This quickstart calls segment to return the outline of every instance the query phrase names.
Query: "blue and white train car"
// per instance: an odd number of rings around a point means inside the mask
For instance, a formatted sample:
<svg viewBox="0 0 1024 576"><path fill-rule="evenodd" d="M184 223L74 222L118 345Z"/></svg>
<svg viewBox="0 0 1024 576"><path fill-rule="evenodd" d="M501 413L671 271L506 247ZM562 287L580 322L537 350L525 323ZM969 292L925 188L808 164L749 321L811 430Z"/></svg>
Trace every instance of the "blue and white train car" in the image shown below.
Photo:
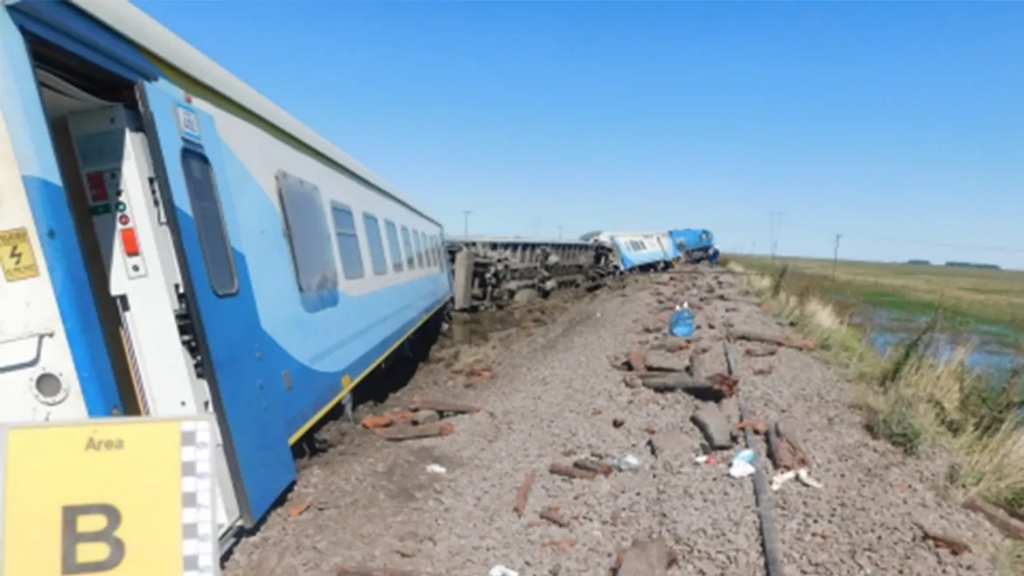
<svg viewBox="0 0 1024 576"><path fill-rule="evenodd" d="M714 236L710 230L702 229L676 229L668 231L672 242L683 256L687 262L700 262L707 259L710 250L714 243Z"/></svg>
<svg viewBox="0 0 1024 576"><path fill-rule="evenodd" d="M124 414L162 416L214 412L218 423L217 531L224 544L237 527L255 525L297 475L290 447L400 345L436 326L452 295L441 224L378 177L125 0L30 1L7 0L0 4L0 207L0 422L48 421Z"/></svg>
<svg viewBox="0 0 1024 576"><path fill-rule="evenodd" d="M667 232L611 232L604 231L586 234L582 239L589 241L601 242L612 245L616 249L620 270L627 271L660 270L669 267L671 263L680 257L679 252L671 241Z"/></svg>

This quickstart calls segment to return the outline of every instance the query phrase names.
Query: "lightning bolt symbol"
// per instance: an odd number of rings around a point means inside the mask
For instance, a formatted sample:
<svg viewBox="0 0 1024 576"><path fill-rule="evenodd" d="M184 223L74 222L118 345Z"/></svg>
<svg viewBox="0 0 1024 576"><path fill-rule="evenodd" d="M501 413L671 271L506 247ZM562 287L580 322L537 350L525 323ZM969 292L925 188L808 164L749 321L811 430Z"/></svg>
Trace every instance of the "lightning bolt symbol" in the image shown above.
<svg viewBox="0 0 1024 576"><path fill-rule="evenodd" d="M17 250L19 246L15 245L11 247L9 253L9 258L13 260L15 266L20 266L21 261L23 254Z"/></svg>

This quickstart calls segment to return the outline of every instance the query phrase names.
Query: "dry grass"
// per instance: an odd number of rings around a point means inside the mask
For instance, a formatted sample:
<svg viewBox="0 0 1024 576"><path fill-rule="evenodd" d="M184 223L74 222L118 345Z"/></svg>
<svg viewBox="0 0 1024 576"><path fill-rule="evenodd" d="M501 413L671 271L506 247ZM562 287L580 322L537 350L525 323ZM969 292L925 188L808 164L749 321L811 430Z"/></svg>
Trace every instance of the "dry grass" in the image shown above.
<svg viewBox="0 0 1024 576"><path fill-rule="evenodd" d="M924 355L923 345L935 328L934 322L922 328L921 333L901 351L880 358L858 331L847 325L831 306L815 296L795 296L783 290L779 279L748 272L745 277L752 292L771 304L773 312L787 320L795 320L804 335L817 340L825 358L850 380L858 383L858 406L864 410L866 428L875 436L886 440L913 456L925 444L941 445L957 455L958 465L947 480L990 501L1018 510L1024 510L1024 429L1019 411L1024 402L1017 385L995 389L984 376L967 370L965 361L971 350L964 346L946 362L937 362ZM741 265L731 261L729 268L746 272Z"/></svg>

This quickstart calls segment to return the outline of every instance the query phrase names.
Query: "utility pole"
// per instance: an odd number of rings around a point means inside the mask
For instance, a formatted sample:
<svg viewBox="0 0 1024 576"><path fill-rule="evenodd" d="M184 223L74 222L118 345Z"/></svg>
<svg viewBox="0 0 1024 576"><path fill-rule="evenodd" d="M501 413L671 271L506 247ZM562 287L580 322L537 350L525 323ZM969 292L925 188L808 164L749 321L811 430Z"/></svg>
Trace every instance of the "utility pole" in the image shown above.
<svg viewBox="0 0 1024 576"><path fill-rule="evenodd" d="M472 211L465 211L463 212L464 216L464 237L468 239L468 227L469 217L472 213Z"/></svg>
<svg viewBox="0 0 1024 576"><path fill-rule="evenodd" d="M562 226L558 226L558 239L561 240L562 240Z"/></svg>
<svg viewBox="0 0 1024 576"><path fill-rule="evenodd" d="M785 213L777 212L770 212L770 244L769 248L771 257L771 261L774 265L776 251L778 243L779 236L781 232L782 217Z"/></svg>
<svg viewBox="0 0 1024 576"><path fill-rule="evenodd" d="M835 282L836 276L836 272L838 256L838 252L842 235L843 234L835 233L834 248L834 253L832 269L832 281Z"/></svg>

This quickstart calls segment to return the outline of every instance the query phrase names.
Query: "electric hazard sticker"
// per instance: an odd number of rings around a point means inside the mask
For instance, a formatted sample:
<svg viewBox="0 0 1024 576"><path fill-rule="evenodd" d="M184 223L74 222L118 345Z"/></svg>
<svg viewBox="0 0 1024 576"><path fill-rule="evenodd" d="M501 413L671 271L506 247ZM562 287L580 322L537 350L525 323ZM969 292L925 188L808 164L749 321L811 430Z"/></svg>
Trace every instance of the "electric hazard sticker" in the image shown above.
<svg viewBox="0 0 1024 576"><path fill-rule="evenodd" d="M32 278L39 276L39 269L32 249L28 230L24 227L8 230L0 231L0 266L2 266L4 276L8 283Z"/></svg>

